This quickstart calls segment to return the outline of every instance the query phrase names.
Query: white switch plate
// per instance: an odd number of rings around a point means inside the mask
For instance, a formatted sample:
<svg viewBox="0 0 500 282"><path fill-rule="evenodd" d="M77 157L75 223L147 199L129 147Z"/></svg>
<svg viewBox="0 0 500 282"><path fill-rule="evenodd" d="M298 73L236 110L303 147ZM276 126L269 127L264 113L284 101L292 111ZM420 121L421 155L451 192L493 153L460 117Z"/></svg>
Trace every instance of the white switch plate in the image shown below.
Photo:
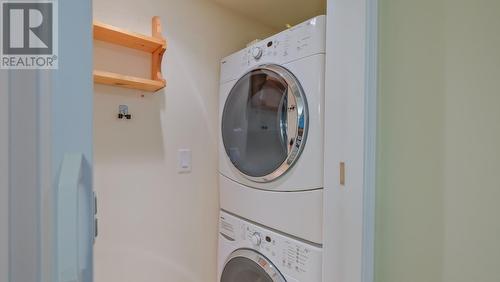
<svg viewBox="0 0 500 282"><path fill-rule="evenodd" d="M178 172L181 173L187 173L191 172L191 150L189 149L179 149L178 152Z"/></svg>

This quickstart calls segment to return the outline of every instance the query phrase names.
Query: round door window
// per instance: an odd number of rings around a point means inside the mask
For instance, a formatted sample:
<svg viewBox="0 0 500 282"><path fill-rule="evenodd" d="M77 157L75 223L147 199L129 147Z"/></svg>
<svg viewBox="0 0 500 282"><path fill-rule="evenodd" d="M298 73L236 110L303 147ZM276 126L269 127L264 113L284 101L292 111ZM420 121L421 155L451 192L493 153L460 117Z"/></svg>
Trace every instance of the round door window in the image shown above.
<svg viewBox="0 0 500 282"><path fill-rule="evenodd" d="M232 254L225 266L221 276L221 282L286 282L286 281L281 274L266 258L255 252L248 250L239 250Z"/></svg>
<svg viewBox="0 0 500 282"><path fill-rule="evenodd" d="M307 132L307 105L305 96L297 79L285 68L275 65L263 65L249 72L239 79L228 95L225 105L222 118L222 137L226 152L233 165L245 176L253 181L262 182L272 181L285 173L295 162L303 148Z"/></svg>

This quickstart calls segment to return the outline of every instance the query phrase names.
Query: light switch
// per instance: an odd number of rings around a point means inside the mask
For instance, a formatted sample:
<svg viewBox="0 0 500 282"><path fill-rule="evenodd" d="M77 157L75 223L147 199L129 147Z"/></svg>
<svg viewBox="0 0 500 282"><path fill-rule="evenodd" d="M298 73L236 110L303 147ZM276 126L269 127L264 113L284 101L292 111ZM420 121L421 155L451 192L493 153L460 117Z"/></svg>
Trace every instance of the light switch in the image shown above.
<svg viewBox="0 0 500 282"><path fill-rule="evenodd" d="M178 172L181 173L187 173L191 172L191 150L189 149L179 149L178 152Z"/></svg>

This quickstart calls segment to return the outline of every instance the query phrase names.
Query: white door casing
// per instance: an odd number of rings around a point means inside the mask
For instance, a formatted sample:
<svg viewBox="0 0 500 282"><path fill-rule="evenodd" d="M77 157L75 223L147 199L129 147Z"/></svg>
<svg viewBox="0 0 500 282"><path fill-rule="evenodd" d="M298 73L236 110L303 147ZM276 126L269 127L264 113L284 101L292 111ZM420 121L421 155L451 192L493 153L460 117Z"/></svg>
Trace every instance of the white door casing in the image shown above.
<svg viewBox="0 0 500 282"><path fill-rule="evenodd" d="M375 185L376 84L377 32L377 0L328 0L326 73L325 120L324 247L323 282L373 282L373 260ZM345 168L341 178L341 163ZM342 177L345 182L341 184Z"/></svg>

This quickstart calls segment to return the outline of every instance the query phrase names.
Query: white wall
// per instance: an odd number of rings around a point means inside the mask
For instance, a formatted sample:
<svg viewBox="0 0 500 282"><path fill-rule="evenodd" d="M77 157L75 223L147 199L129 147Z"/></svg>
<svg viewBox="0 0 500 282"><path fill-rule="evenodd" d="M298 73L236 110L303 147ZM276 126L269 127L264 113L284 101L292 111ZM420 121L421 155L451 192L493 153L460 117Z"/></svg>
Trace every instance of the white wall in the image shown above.
<svg viewBox="0 0 500 282"><path fill-rule="evenodd" d="M94 19L135 31L150 34L152 16L161 15L165 35L169 45L162 65L168 83L166 89L154 94L131 90L99 85L95 86L95 185L99 198L100 234L96 244L95 268L97 282L160 281L216 281L216 246L218 202L217 175L217 124L219 59L243 47L248 41L272 34L274 30L245 19L208 1L186 0L148 0L142 1L94 0ZM146 76L149 68L147 55L101 43L96 43L95 65L108 70ZM177 149L190 148L193 153L192 174L177 174ZM119 104L129 105L133 120L119 121L116 117Z"/></svg>

